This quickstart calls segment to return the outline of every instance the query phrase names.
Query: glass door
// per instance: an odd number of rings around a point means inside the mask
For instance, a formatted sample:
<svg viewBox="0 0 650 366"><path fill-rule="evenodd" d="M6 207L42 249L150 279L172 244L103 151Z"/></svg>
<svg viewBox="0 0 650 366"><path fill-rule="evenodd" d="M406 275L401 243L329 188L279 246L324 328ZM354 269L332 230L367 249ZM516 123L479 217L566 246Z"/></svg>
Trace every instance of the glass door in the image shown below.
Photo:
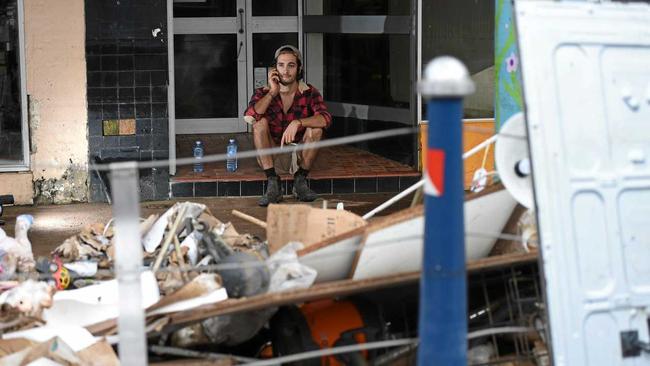
<svg viewBox="0 0 650 366"><path fill-rule="evenodd" d="M248 30L247 35L247 59L251 61L247 65L248 82L247 87L249 96L253 93L254 89L266 85L268 68L273 62L274 50L283 45L290 44L301 48L298 15L301 11L301 5L298 0L277 0L273 1L263 0L247 0L247 4L251 11L247 13Z"/></svg>
<svg viewBox="0 0 650 366"><path fill-rule="evenodd" d="M249 98L255 88L266 84L267 67L272 63L274 50L285 43L299 46L298 28L299 0L173 0L173 53L175 134L230 133L246 131L247 127L242 118Z"/></svg>
<svg viewBox="0 0 650 366"><path fill-rule="evenodd" d="M245 10L246 0L173 0L173 57L175 130L176 134L227 133L246 131L246 126L239 117L246 106L246 55Z"/></svg>

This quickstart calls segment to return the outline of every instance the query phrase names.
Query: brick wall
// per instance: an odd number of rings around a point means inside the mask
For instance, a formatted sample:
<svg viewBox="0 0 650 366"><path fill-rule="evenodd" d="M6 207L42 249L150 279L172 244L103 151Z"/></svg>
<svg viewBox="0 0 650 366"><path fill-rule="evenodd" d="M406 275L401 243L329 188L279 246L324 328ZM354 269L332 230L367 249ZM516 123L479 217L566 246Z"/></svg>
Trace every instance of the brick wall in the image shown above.
<svg viewBox="0 0 650 366"><path fill-rule="evenodd" d="M98 159L104 162L131 160L145 161L169 158L168 132L168 112L167 93L168 79L166 13L166 0L86 0L86 41L89 157L91 162ZM169 175L167 169L147 169L140 171L140 196L142 200L167 199L169 194ZM97 175L91 172L90 201L105 201L105 196Z"/></svg>

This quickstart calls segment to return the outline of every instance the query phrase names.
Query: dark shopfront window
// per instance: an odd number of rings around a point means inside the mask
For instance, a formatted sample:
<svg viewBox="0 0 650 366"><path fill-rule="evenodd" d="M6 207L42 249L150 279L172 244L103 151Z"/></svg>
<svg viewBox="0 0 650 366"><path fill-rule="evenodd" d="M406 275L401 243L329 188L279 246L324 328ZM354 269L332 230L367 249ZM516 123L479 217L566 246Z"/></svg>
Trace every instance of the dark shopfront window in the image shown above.
<svg viewBox="0 0 650 366"><path fill-rule="evenodd" d="M187 17L237 17L236 0L206 0L204 1L174 1L174 17L178 18ZM252 16L297 16L297 0L252 0Z"/></svg>
<svg viewBox="0 0 650 366"><path fill-rule="evenodd" d="M274 62L274 53L278 46L289 44L294 45L298 44L298 33L253 33L253 67L268 67Z"/></svg>
<svg viewBox="0 0 650 366"><path fill-rule="evenodd" d="M320 86L334 116L334 122L328 133L328 137L340 137L415 125L411 101L413 97L412 87L414 56L412 50L413 39L410 19L414 0L304 0L305 19L303 24L307 57L307 80ZM400 136L355 144L359 148L410 165L415 165L416 140L414 136Z"/></svg>
<svg viewBox="0 0 650 366"><path fill-rule="evenodd" d="M323 0L323 15L338 15L342 16L347 15L378 15L401 16L408 16L410 13L410 1L404 0Z"/></svg>
<svg viewBox="0 0 650 366"><path fill-rule="evenodd" d="M236 17L236 0L207 0L202 2L198 1L194 2L184 1L174 1L173 11L176 18L193 17Z"/></svg>
<svg viewBox="0 0 650 366"><path fill-rule="evenodd" d="M476 92L464 99L464 114L466 118L491 118L494 114L494 37L495 0L440 0L438 1L422 1L422 67L437 56L446 55L453 55L462 61L466 66L476 85ZM426 102L423 102L423 118L426 119Z"/></svg>
<svg viewBox="0 0 650 366"><path fill-rule="evenodd" d="M23 144L25 131L23 129L21 105L21 89L19 31L19 27L17 7L17 0L4 2L0 7L0 33L3 41L0 50L0 166L12 166L25 164L24 148Z"/></svg>
<svg viewBox="0 0 650 366"><path fill-rule="evenodd" d="M237 59L236 34L179 34L174 36L176 99L176 118L221 118L236 117L238 113L237 106L237 94L231 91L237 90Z"/></svg>
<svg viewBox="0 0 650 366"><path fill-rule="evenodd" d="M343 34L324 34L325 52L324 56L325 80L324 88L328 100L347 103L371 105L409 109L410 81L409 74L410 70L409 39L407 35Z"/></svg>
<svg viewBox="0 0 650 366"><path fill-rule="evenodd" d="M408 35L384 34L324 34L324 93L328 101L352 104L385 107L407 111L410 107L411 88L410 77L410 40ZM414 165L416 162L413 154L415 141L412 136L400 136L355 144L360 148L408 165ZM337 137L404 127L404 121L375 120L359 118L353 106L352 112L345 116L337 116L329 135Z"/></svg>
<svg viewBox="0 0 650 366"><path fill-rule="evenodd" d="M298 4L296 0L275 0L271 1L267 0L252 0L252 16L256 17L259 16L298 16Z"/></svg>

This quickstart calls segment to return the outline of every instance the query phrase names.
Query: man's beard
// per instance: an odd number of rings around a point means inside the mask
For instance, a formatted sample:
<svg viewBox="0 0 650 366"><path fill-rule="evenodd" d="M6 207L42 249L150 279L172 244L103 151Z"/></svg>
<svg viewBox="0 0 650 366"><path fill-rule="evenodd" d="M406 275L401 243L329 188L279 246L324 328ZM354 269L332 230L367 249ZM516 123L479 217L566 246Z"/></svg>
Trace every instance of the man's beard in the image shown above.
<svg viewBox="0 0 650 366"><path fill-rule="evenodd" d="M291 81L284 81L282 77L279 77L279 83L285 86L288 86L292 84L296 81L296 78L294 77L289 80Z"/></svg>

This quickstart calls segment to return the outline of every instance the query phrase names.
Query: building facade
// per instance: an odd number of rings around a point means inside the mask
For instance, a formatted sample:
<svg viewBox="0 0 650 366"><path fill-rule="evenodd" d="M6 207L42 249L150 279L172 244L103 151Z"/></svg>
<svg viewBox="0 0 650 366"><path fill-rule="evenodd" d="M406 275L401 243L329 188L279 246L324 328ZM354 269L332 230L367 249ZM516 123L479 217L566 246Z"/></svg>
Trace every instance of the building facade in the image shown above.
<svg viewBox="0 0 650 366"><path fill-rule="evenodd" d="M90 164L130 160L171 160L169 167L139 171L142 200L167 199L170 195L170 180L175 175L176 137L185 134L228 134L246 132L247 126L240 117L254 88L264 84L274 49L283 44L297 44L304 53L306 80L321 90L335 119L330 136L335 137L405 126L416 126L424 114L422 101L414 88L423 63L438 55L453 54L465 62L480 91L466 101L466 117L492 117L494 80L494 0L451 0L436 2L385 0L201 0L121 0L117 1L73 0L62 3L42 0L15 0L3 2L2 37L6 44L0 137L0 194L14 194L18 202L62 203L106 200L105 177L89 168ZM361 148L411 166L417 166L417 135L357 145Z"/></svg>

